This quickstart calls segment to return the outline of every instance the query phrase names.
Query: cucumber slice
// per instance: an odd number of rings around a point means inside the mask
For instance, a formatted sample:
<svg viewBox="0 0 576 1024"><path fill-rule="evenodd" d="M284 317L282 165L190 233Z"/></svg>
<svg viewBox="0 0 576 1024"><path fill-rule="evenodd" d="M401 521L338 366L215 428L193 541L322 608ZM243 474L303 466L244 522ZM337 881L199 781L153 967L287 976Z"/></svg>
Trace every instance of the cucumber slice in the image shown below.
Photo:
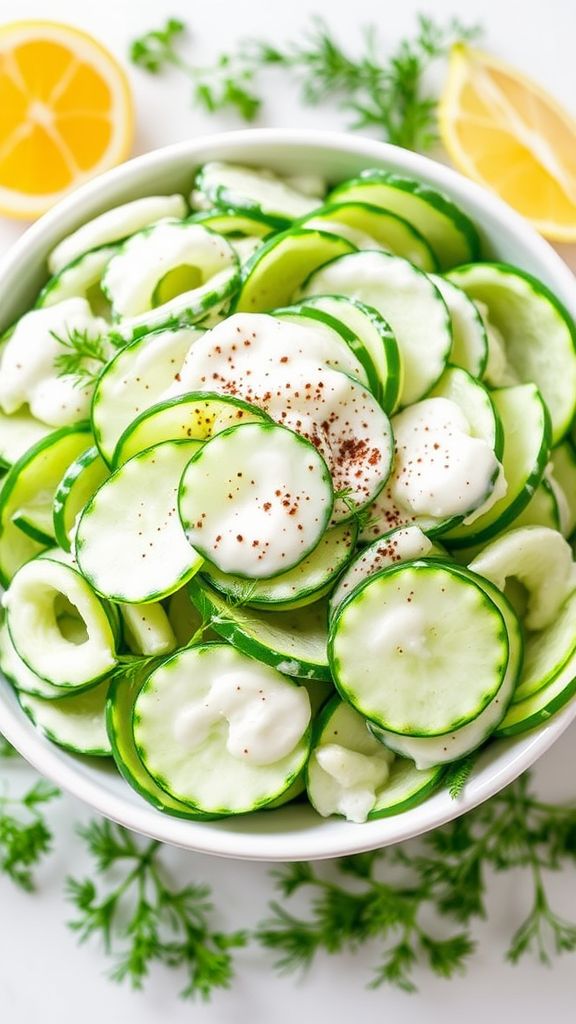
<svg viewBox="0 0 576 1024"><path fill-rule="evenodd" d="M136 700L134 710L134 734L138 752L146 768L161 788L177 799L204 813L215 814L242 814L266 805L286 791L304 768L310 748L310 702L305 688L298 686L270 668L244 656L226 644L195 646L177 653L148 676Z"/></svg>
<svg viewBox="0 0 576 1024"><path fill-rule="evenodd" d="M123 320L120 329L124 338L126 328L147 324L147 317L151 313L162 322L171 318L177 309L182 322L191 323L199 319L211 308L237 288L239 281L238 260L229 242L222 236L198 224L174 221L158 224L131 236L108 263L102 279L102 288L111 303L114 317Z"/></svg>
<svg viewBox="0 0 576 1024"><path fill-rule="evenodd" d="M395 440L395 461L391 476L367 512L367 521L362 529L361 539L370 540L381 536L393 527L415 524L432 536L446 532L458 522L473 522L505 492L505 484L499 459L502 437L490 398L482 385L460 368L450 367L427 398L407 408L391 419Z"/></svg>
<svg viewBox="0 0 576 1024"><path fill-rule="evenodd" d="M7 415L0 411L0 462L2 466L8 467L18 460L32 447L53 431L52 427L37 420L28 412L23 409L17 412Z"/></svg>
<svg viewBox="0 0 576 1024"><path fill-rule="evenodd" d="M267 411L272 419L310 440L321 452L330 470L335 488L343 494L335 503L333 523L349 518L377 494L388 475L392 457L392 437L388 418L372 395L360 383L325 366L334 351L323 348L317 335L262 314L236 314L215 328L191 348L177 386L185 392L204 388L238 396Z"/></svg>
<svg viewBox="0 0 576 1024"><path fill-rule="evenodd" d="M544 526L554 530L560 531L560 509L556 491L548 477L544 476L524 510L514 520L512 524L513 529L526 526Z"/></svg>
<svg viewBox="0 0 576 1024"><path fill-rule="evenodd" d="M309 227L330 230L330 225L334 224L336 229L343 226L365 234L385 249L408 260L423 271L430 272L438 270L438 262L428 243L422 234L405 219L381 207L362 202L330 203L299 221L298 227Z"/></svg>
<svg viewBox="0 0 576 1024"><path fill-rule="evenodd" d="M193 328L182 328L151 333L133 342L120 351L106 367L98 380L94 391L91 414L94 436L103 459L111 465L117 442L125 430L139 414L160 400L177 377L189 349L204 333Z"/></svg>
<svg viewBox="0 0 576 1024"><path fill-rule="evenodd" d="M122 603L145 603L157 600L182 586L201 566L202 558L187 542L177 511L178 487L185 467L199 447L199 441L168 441L152 447L132 458L106 480L87 504L79 520L75 540L75 552L80 570L97 592L103 596Z"/></svg>
<svg viewBox="0 0 576 1024"><path fill-rule="evenodd" d="M59 545L66 551L71 550L71 540L78 516L98 488L109 475L109 469L101 457L97 447L91 446L77 457L68 467L55 491L52 507L53 534Z"/></svg>
<svg viewBox="0 0 576 1024"><path fill-rule="evenodd" d="M232 425L271 420L265 412L239 399L226 395L211 394L207 392L187 392L182 395L157 403L136 417L121 436L115 449L113 463L115 467L122 465L127 459L153 445L168 440L206 440Z"/></svg>
<svg viewBox="0 0 576 1024"><path fill-rule="evenodd" d="M377 375L377 386L371 389L386 412L390 413L397 406L401 385L401 372L400 355L396 339L390 327L377 310L358 301L339 295L316 295L306 298L306 308L314 308L326 313L348 326L360 340L368 353Z"/></svg>
<svg viewBox="0 0 576 1024"><path fill-rule="evenodd" d="M569 537L576 529L576 450L571 439L567 439L552 451L550 457L552 468L553 477L561 489L566 501L565 512L565 520L562 525L564 534Z"/></svg>
<svg viewBox="0 0 576 1024"><path fill-rule="evenodd" d="M411 404L425 395L442 374L449 356L452 343L451 325L447 308L438 290L427 276L407 261L383 252L363 251L336 258L310 275L304 283L301 294L306 299L311 295L340 294L373 306L388 322L397 340L404 370L404 376L400 400L403 405Z"/></svg>
<svg viewBox="0 0 576 1024"><path fill-rule="evenodd" d="M438 737L407 737L388 732L370 724L369 729L375 737L396 753L414 761L417 768L423 770L453 762L468 755L481 746L494 732L502 720L509 706L522 669L524 647L520 623L507 598L490 582L459 567L453 567L455 571L478 584L501 612L506 626L509 644L509 658L503 683L499 691L477 718L457 730Z"/></svg>
<svg viewBox="0 0 576 1024"><path fill-rule="evenodd" d="M527 606L523 617L526 627L531 630L540 630L550 625L556 618L562 605L576 587L576 570L571 547L559 532L544 527L531 526L509 531L489 544L470 564L470 569L493 582L503 592L509 580L514 580L522 584L527 593Z"/></svg>
<svg viewBox="0 0 576 1024"><path fill-rule="evenodd" d="M109 210L87 222L70 235L65 238L53 249L48 258L49 273L57 274L73 261L86 252L110 243L117 242L150 225L165 218L181 218L186 215L187 205L182 195L172 195L170 196L151 196L135 200Z"/></svg>
<svg viewBox="0 0 576 1024"><path fill-rule="evenodd" d="M55 489L66 468L86 446L89 436L86 424L72 427L65 427L52 432L33 446L13 464L4 479L0 493L0 582L6 587L19 567L39 553L43 545L20 530L12 521L12 517L22 509L40 500L51 506Z"/></svg>
<svg viewBox="0 0 576 1024"><path fill-rule="evenodd" d="M0 669L5 677L10 681L17 690L47 699L53 699L64 696L70 692L64 688L55 686L31 671L18 654L12 642L6 621L0 627Z"/></svg>
<svg viewBox="0 0 576 1024"><path fill-rule="evenodd" d="M228 428L215 436L196 452L184 470L179 489L179 508L182 524L189 542L203 558L210 560L223 572L234 573L249 579L269 578L294 567L310 554L319 543L329 522L333 506L333 488L328 468L315 447L297 434L275 424L253 423Z"/></svg>
<svg viewBox="0 0 576 1024"><path fill-rule="evenodd" d="M49 507L45 504L41 496L18 510L12 515L12 523L33 540L44 546L52 546L55 541L51 512Z"/></svg>
<svg viewBox="0 0 576 1024"><path fill-rule="evenodd" d="M169 622L178 642L179 647L188 646L193 639L201 636L207 640L218 639L218 635L207 629L203 629L203 620L196 606L191 600L187 585L169 596L167 603L167 611Z"/></svg>
<svg viewBox="0 0 576 1024"><path fill-rule="evenodd" d="M190 595L202 615L202 619L220 635L246 654L274 667L284 675L306 679L331 680L327 650L327 607L324 600L293 611L275 612L259 612L227 601L203 579L193 579L189 585Z"/></svg>
<svg viewBox="0 0 576 1024"><path fill-rule="evenodd" d="M485 375L489 353L489 344L485 325L478 309L465 292L446 278L436 275L429 275L432 281L446 303L450 315L453 341L450 356L451 363L466 370L474 377L481 378Z"/></svg>
<svg viewBox="0 0 576 1024"><path fill-rule="evenodd" d="M235 310L241 312L262 312L288 305L296 296L297 291L311 273L327 262L339 257L356 251L355 246L344 238L327 232L294 228L270 238L254 255L242 271L242 285L234 304Z"/></svg>
<svg viewBox="0 0 576 1024"><path fill-rule="evenodd" d="M501 612L476 582L457 573L446 563L409 562L381 572L365 581L342 604L331 622L329 645L330 664L337 689L360 713L380 727L405 736L438 736L460 728L476 718L494 698L503 684L509 655L508 635ZM374 671L374 664L386 665L386 680Z"/></svg>
<svg viewBox="0 0 576 1024"><path fill-rule="evenodd" d="M107 680L84 692L56 699L48 700L22 692L19 693L20 704L35 726L51 741L73 753L98 757L111 757L112 751L106 730L105 717L106 698L109 682Z"/></svg>
<svg viewBox="0 0 576 1024"><path fill-rule="evenodd" d="M198 212L188 218L190 223L198 223L224 236L241 237L264 237L274 232L277 228L276 220L256 210L245 211L238 213L232 210L217 209Z"/></svg>
<svg viewBox="0 0 576 1024"><path fill-rule="evenodd" d="M13 644L20 657L31 670L56 686L70 689L94 683L110 672L116 665L116 638L104 606L83 577L72 567L47 557L35 559L25 564L14 577L4 597L8 627Z"/></svg>
<svg viewBox="0 0 576 1024"><path fill-rule="evenodd" d="M311 803L322 816L339 814L352 821L360 822L377 819L401 812L420 803L435 789L442 777L442 769L419 771L406 759L395 757L371 736L361 715L336 696L324 709L316 726L316 740L307 768L307 792Z"/></svg>
<svg viewBox="0 0 576 1024"><path fill-rule="evenodd" d="M466 547L487 541L510 526L527 505L541 481L548 459L550 440L549 418L546 407L535 385L527 384L495 390L490 394L501 423L504 437L504 447L502 463L507 489L505 496L501 498L486 512L471 524L457 526L447 532L444 537L447 544L456 548Z"/></svg>
<svg viewBox="0 0 576 1024"><path fill-rule="evenodd" d="M256 608L270 609L278 611L301 607L317 601L332 589L335 580L349 561L354 551L357 535L357 527L353 522L341 524L328 530L316 548L294 568L271 579L246 582L242 577L227 575L208 562L203 566L202 573L211 585L230 600Z"/></svg>
<svg viewBox="0 0 576 1024"><path fill-rule="evenodd" d="M556 679L566 665L576 652L576 635L574 629L576 610L576 595L574 591L566 600L553 619L542 629L535 632L529 632L526 639L523 671L514 694L513 703L519 703L531 697Z"/></svg>
<svg viewBox="0 0 576 1024"><path fill-rule="evenodd" d="M170 653L178 646L177 640L167 615L161 604L157 603L152 603L140 606L127 604L121 606L121 614L123 619L125 640L129 649L135 654L153 657Z"/></svg>
<svg viewBox="0 0 576 1024"><path fill-rule="evenodd" d="M405 219L424 235L443 270L456 265L479 258L480 244L477 230L467 215L444 194L418 181L376 169L366 169L358 178L343 182L332 191L327 198L327 202L365 202L379 206Z"/></svg>
<svg viewBox="0 0 576 1024"><path fill-rule="evenodd" d="M112 681L108 691L106 703L106 723L108 736L116 766L120 774L136 792L160 811L179 818L198 820L206 820L208 816L194 812L191 808L172 797L156 783L144 766L139 756L134 739L133 726L134 704L143 682L142 677L129 680L118 677Z"/></svg>
<svg viewBox="0 0 576 1024"><path fill-rule="evenodd" d="M367 386L375 395L379 385L379 379L370 354L361 340L346 325L329 314L304 304L294 304L294 305L272 311L276 319L318 331L320 336L327 339L327 344L335 350L342 351L342 357L338 359L338 366L335 359L331 358L329 363L333 368L340 369Z"/></svg>
<svg viewBox="0 0 576 1024"><path fill-rule="evenodd" d="M222 162L213 161L204 165L197 174L195 189L212 205L242 214L263 215L273 221L276 226L282 227L321 205L323 197L304 194L270 171Z"/></svg>
<svg viewBox="0 0 576 1024"><path fill-rule="evenodd" d="M534 382L538 387L549 411L552 427L552 445L557 444L568 430L576 412L576 328L567 311L545 285L520 269L499 263L481 263L458 268L450 273L450 279L461 288L474 300L479 300L487 307L490 320L503 335L507 359L519 382Z"/></svg>
<svg viewBox="0 0 576 1024"><path fill-rule="evenodd" d="M358 585L370 576L397 563L420 558L431 554L435 548L432 542L418 526L409 526L388 531L381 537L361 550L341 577L330 598L329 604L330 616L334 615L342 602Z"/></svg>
<svg viewBox="0 0 576 1024"><path fill-rule="evenodd" d="M111 319L111 306L101 288L101 281L110 258L118 251L118 246L105 246L85 253L74 260L48 281L41 291L36 302L36 307L40 308L52 306L72 297L81 297L87 300L94 315Z"/></svg>

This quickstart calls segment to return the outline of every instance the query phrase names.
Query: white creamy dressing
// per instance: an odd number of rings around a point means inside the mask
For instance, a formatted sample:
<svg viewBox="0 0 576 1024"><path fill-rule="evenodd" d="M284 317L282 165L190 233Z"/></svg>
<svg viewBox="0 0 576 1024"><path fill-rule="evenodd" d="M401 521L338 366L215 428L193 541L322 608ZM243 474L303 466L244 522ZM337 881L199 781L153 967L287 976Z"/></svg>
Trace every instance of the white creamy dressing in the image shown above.
<svg viewBox="0 0 576 1024"><path fill-rule="evenodd" d="M174 221L165 221L134 235L125 243L120 252L109 261L102 279L102 287L112 303L115 315L119 317L136 317L154 308L154 290L169 271L182 266L195 268L199 274L198 288L191 289L189 294L193 294L212 278L233 263L233 250L225 239L197 224Z"/></svg>
<svg viewBox="0 0 576 1024"><path fill-rule="evenodd" d="M554 467L552 462L548 462L544 472L544 476L552 490L556 503L558 511L558 516L561 534L566 537L570 535L572 531L571 529L572 515L567 496L563 488L554 476Z"/></svg>
<svg viewBox="0 0 576 1024"><path fill-rule="evenodd" d="M226 201L226 192L248 206L256 203L263 213L282 215L290 219L296 219L321 206L323 202L323 189L316 195L303 191L302 184L309 190L319 184L321 180L313 177L282 179L267 169L258 169L217 161L205 163L201 173L201 189L207 192L221 203Z"/></svg>
<svg viewBox="0 0 576 1024"><path fill-rule="evenodd" d="M265 430L256 423L237 427L229 433L216 435L204 446L199 455L185 470L181 485L180 508L189 542L225 572L253 578L271 577L296 566L321 539L332 507L332 490L323 461L312 447L304 444L292 432L274 427Z"/></svg>
<svg viewBox="0 0 576 1024"><path fill-rule="evenodd" d="M363 550L362 554L353 561L338 583L330 598L330 606L332 613L342 601L361 582L381 570L398 563L427 555L433 549L433 544L417 525L394 530L389 536L380 539Z"/></svg>
<svg viewBox="0 0 576 1024"><path fill-rule="evenodd" d="M61 241L50 254L48 261L50 272L54 274L58 273L70 262L89 250L123 239L144 228L165 218L184 218L188 209L183 196L175 194L168 196L149 196L126 203L107 211L86 223Z"/></svg>
<svg viewBox="0 0 576 1024"><path fill-rule="evenodd" d="M308 727L311 716L310 700L305 688L286 683L279 677L275 679L270 670L254 664L250 669L232 668L222 672L212 682L206 695L182 705L174 720L174 739L191 750L195 750L208 740L212 731L217 724L227 723L226 749L231 756L255 766L271 765L288 756L301 740Z"/></svg>
<svg viewBox="0 0 576 1024"><path fill-rule="evenodd" d="M439 397L424 400L407 408L393 418L392 423L396 445L396 454L393 473L375 504L379 524L391 528L409 523L419 516L442 520L457 516L465 516L465 522L469 523L489 509L507 490L501 467L490 444L483 439L471 436L470 426L460 407L449 399Z"/></svg>
<svg viewBox="0 0 576 1024"><path fill-rule="evenodd" d="M255 236L246 236L246 237L234 239L229 239L231 245L238 257L241 265L245 264L262 244L262 238Z"/></svg>
<svg viewBox="0 0 576 1024"><path fill-rule="evenodd" d="M88 417L92 387L78 388L74 376L59 376L55 364L56 358L68 351L59 339L66 340L73 331L85 332L92 338L106 336L109 328L105 320L93 316L88 302L83 298L69 298L51 307L32 310L19 320L3 350L0 372L0 405L5 413L14 413L27 403L34 417L51 426L57 427L73 424ZM91 360L93 369L100 369L100 363Z"/></svg>
<svg viewBox="0 0 576 1024"><path fill-rule="evenodd" d="M335 219L328 220L321 217L308 220L304 225L307 230L317 230L327 232L344 238L348 240L360 250L377 250L388 251L385 247L365 232L349 225L340 222Z"/></svg>
<svg viewBox="0 0 576 1024"><path fill-rule="evenodd" d="M377 801L378 792L387 782L393 755L374 740L374 752L369 754L357 752L335 743L320 744L312 756L324 774L321 785L316 785L314 795L316 808L321 815L326 816L336 813L343 815L347 820L357 823L364 823Z"/></svg>

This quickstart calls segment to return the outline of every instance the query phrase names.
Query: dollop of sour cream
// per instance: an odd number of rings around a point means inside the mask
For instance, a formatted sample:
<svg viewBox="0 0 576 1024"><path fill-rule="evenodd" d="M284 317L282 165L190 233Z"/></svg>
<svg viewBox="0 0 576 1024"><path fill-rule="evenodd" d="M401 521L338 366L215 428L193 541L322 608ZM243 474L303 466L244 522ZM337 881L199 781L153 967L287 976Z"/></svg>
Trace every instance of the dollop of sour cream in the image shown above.
<svg viewBox="0 0 576 1024"><path fill-rule="evenodd" d="M305 688L273 678L269 670L261 673L251 670L230 670L222 673L212 684L206 696L201 700L187 703L180 711L174 723L174 735L177 742L192 750L202 745L217 724L228 723L226 749L233 758L258 766L274 764L290 754L301 740L308 727L311 716L310 700Z"/></svg>
<svg viewBox="0 0 576 1024"><path fill-rule="evenodd" d="M349 749L339 744L331 743L320 745L312 755L325 776L322 786L317 786L315 792L315 807L321 815L326 816L336 813L343 815L347 820L358 823L364 822L377 802L378 791L387 783L393 755L375 741L375 749L373 753L367 754Z"/></svg>
<svg viewBox="0 0 576 1024"><path fill-rule="evenodd" d="M493 505L507 490L501 467L491 446L486 440L472 436L469 423L458 405L447 398L438 397L423 400L403 410L392 420L396 446L394 470L379 503L388 501L391 507L406 513L404 520L409 521L416 517L430 517L441 519L462 515L470 522Z"/></svg>
<svg viewBox="0 0 576 1024"><path fill-rule="evenodd" d="M6 414L14 413L27 403L34 417L51 426L58 427L72 424L86 418L89 412L92 387L78 388L74 377L59 375L56 363L58 357L66 352L65 342L74 331L86 333L91 339L107 335L108 326L105 320L94 316L85 298L69 298L50 307L33 310L19 320L3 351L0 369L0 406Z"/></svg>

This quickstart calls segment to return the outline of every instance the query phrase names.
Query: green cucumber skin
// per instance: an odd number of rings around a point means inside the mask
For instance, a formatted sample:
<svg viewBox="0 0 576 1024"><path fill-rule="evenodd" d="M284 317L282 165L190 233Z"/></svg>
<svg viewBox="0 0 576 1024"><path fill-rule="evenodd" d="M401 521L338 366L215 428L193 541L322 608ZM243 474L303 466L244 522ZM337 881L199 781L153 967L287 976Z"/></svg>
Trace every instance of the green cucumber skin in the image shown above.
<svg viewBox="0 0 576 1024"><path fill-rule="evenodd" d="M263 663L275 668L288 660L293 661L298 661L303 671L290 678L313 679L332 682L332 675L328 664L324 665L303 662L291 655L277 653L271 650L254 638L243 633L236 623L229 621L218 621L218 611L216 606L211 603L207 589L193 579L188 585L188 589L192 602L198 609L203 619L207 619L211 627L222 637L230 642L237 649Z"/></svg>
<svg viewBox="0 0 576 1024"><path fill-rule="evenodd" d="M72 486L85 468L89 466L101 456L97 446L92 446L72 463L63 477L55 492L54 501L53 519L55 540L64 551L71 551L71 544L65 526L66 498Z"/></svg>
<svg viewBox="0 0 576 1024"><path fill-rule="evenodd" d="M24 533L32 540L45 547L49 547L54 545L55 538L44 532L20 517L16 517L11 520L13 524Z"/></svg>
<svg viewBox="0 0 576 1024"><path fill-rule="evenodd" d="M544 724L567 704L576 694L576 665L575 674L573 678L560 693L555 696L548 704L534 712L528 713L526 717L510 726L500 725L493 734L493 738L508 738L524 733ZM528 698L527 703L533 703L532 698ZM520 708L522 704L516 704L515 708Z"/></svg>
<svg viewBox="0 0 576 1024"><path fill-rule="evenodd" d="M188 820L216 820L219 816L207 815L201 812L195 812L184 804L177 808L177 801L164 792L150 775L139 757L133 735L132 720L134 702L146 677L145 673L143 677L129 682L119 677L113 680L109 689L106 702L106 725L112 753L118 772L137 793L157 810L172 817ZM128 688L131 708L130 723L123 724L128 731L127 739L120 740L116 714L119 694ZM124 752L126 742L129 747L129 752L137 761L146 785L136 777L127 762Z"/></svg>
<svg viewBox="0 0 576 1024"><path fill-rule="evenodd" d="M19 701L22 710L40 733L56 745L70 753L77 755L101 758L110 758L112 754L111 746L107 749L99 748L91 748L81 749L76 746L64 742L56 737L56 735L49 729L43 727L37 723L31 711L27 708Z"/></svg>

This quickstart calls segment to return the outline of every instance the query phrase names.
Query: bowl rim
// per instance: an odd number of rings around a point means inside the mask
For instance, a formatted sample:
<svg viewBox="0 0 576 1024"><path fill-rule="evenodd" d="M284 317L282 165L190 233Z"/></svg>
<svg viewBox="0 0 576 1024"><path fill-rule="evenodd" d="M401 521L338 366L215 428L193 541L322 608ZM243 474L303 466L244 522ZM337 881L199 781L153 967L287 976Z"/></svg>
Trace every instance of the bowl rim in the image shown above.
<svg viewBox="0 0 576 1024"><path fill-rule="evenodd" d="M282 820L290 822L290 808L281 808L266 816L267 822L277 822L278 828L258 832L250 831L252 815L209 823L181 820L159 812L140 797L135 803L93 779L85 766L43 738L23 713L5 680L0 686L0 731L38 771L103 815L141 834L193 851L243 859L271 861L310 860L338 857L400 842L440 826L490 798L532 765L560 736L576 717L576 699L539 728L512 740L498 741L480 756L477 769L461 796L455 801L442 789L423 803L401 814L358 825L339 819L312 818L310 826L282 831ZM492 220L503 225L519 246L542 266L556 294L576 317L576 287L572 272L549 244L518 214L497 197L437 161L375 140L333 131L266 129L244 129L199 137L170 145L137 157L79 187L29 228L0 261L0 290L15 288L31 256L54 245L56 241L98 210L117 204L116 195L134 179L140 180L163 168L189 157L191 169L215 151L226 152L220 159L233 159L236 152L265 145L273 150L292 146L301 151L332 150L363 160L368 167L371 161L421 180L449 194L457 204L479 208Z"/></svg>

